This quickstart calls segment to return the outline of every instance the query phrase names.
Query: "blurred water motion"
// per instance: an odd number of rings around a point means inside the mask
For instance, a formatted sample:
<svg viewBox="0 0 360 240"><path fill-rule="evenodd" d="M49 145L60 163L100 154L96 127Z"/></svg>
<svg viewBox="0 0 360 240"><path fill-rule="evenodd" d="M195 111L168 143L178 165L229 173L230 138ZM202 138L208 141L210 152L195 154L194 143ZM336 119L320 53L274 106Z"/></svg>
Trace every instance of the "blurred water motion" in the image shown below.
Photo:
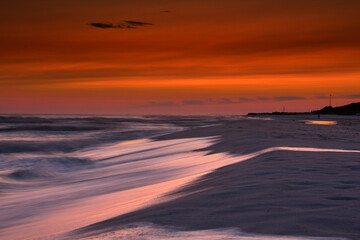
<svg viewBox="0 0 360 240"><path fill-rule="evenodd" d="M214 229L204 230L187 230L158 226L153 224L143 223L139 223L124 227L118 231L113 231L95 236L84 238L86 240L108 239L109 240L147 240L195 240L235 240L347 240L342 238L322 238L318 237L286 236L276 236L244 233L235 228Z"/></svg>
<svg viewBox="0 0 360 240"><path fill-rule="evenodd" d="M219 137L192 138L158 141L151 141L148 137L182 129L187 126L216 124L218 122L207 119L188 119L172 120L173 124L168 124L169 117L162 119L151 118L143 119L71 118L57 119L37 118L0 118L4 131L0 131L0 212L0 239L36 239L65 233L69 231L169 199L167 194L205 174L218 168L274 151L348 152L360 152L352 150L308 148L296 147L272 147L241 156L231 156L225 153L210 154L206 151L193 151L210 147ZM43 141L42 138L55 139L59 135L61 140ZM22 137L27 140L20 141Z"/></svg>
<svg viewBox="0 0 360 240"><path fill-rule="evenodd" d="M36 167L5 173L0 177L0 184L3 185L0 207L0 228L5 236L0 239L32 239L61 233L118 215L128 212L152 203L161 201L160 196L179 187L214 168L224 165L221 160L225 157L221 154L204 156L204 152L192 152L192 150L208 147L211 143L212 139L180 139L176 140L155 142L147 140L126 142L97 148L81 150L71 153L71 157L54 158L46 160L42 159L35 163ZM29 160L36 161L33 157Z"/></svg>
<svg viewBox="0 0 360 240"><path fill-rule="evenodd" d="M195 116L174 117L170 116L92 116L50 115L15 115L13 116L0 116L0 239L32 239L60 233L120 214L150 203L155 198L193 179L198 174L191 171L185 171L184 166L192 167L204 160L200 152L190 154L192 150L208 146L211 140L197 140L152 142L147 138L193 127L219 123L222 118Z"/></svg>

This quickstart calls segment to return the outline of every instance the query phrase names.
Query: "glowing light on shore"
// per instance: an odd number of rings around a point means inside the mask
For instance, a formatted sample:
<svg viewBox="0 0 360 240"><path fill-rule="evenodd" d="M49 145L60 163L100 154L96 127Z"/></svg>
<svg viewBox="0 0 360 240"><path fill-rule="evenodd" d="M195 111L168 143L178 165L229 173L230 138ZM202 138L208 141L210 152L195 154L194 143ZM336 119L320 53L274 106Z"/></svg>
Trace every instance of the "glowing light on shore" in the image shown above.
<svg viewBox="0 0 360 240"><path fill-rule="evenodd" d="M309 124L322 125L336 125L337 123L337 121L318 121L308 120L304 120L305 124Z"/></svg>

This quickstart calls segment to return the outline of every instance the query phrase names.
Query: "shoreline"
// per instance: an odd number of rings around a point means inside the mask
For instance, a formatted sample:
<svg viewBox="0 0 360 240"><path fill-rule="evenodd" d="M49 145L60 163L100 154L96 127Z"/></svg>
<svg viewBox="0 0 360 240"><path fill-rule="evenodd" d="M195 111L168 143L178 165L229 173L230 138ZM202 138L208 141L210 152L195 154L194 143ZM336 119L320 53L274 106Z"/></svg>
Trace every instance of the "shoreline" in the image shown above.
<svg viewBox="0 0 360 240"><path fill-rule="evenodd" d="M84 228L79 232L86 233L113 230L125 225L140 222L149 222L164 226L168 225L192 230L236 227L246 232L261 234L328 237L346 237L352 239L360 239L360 210L355 206L360 206L360 168L359 153L299 152L275 151L240 162L219 168L171 194L178 197L166 202L123 215ZM360 150L360 121L339 118L337 125L328 126L318 125L306 125L297 118L279 118L272 121L248 119L223 123L222 125L191 129L153 138L157 141L184 138L219 136L219 141L209 147L200 150L210 151L209 154L220 153L228 153L234 156L239 156L272 147L303 147Z"/></svg>

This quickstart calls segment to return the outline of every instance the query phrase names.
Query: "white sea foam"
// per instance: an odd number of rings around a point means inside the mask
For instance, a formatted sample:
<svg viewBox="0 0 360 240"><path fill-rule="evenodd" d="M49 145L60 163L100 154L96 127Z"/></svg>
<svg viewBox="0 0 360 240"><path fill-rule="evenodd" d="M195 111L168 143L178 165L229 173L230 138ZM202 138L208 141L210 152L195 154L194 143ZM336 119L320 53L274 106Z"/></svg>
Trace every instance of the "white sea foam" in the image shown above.
<svg viewBox="0 0 360 240"><path fill-rule="evenodd" d="M244 233L235 228L234 228L203 230L182 230L174 228L157 226L152 224L143 223L135 224L117 231L113 231L82 239L91 240L99 239L106 240L175 240L183 240L187 239L196 240L263 240L344 240L344 238L328 238L308 237L280 236L276 236Z"/></svg>
<svg viewBox="0 0 360 240"><path fill-rule="evenodd" d="M340 152L360 153L358 150L327 149L296 147L273 147L242 156L233 156L223 153L207 155L208 152L192 151L208 147L213 144L217 137L209 137L207 138L192 138L163 141L151 141L146 139L134 141L123 142L103 147L83 150L70 154L75 159L88 159L85 164L67 171L58 172L50 181L44 180L39 179L28 181L17 181L12 191L8 192L1 198L0 209L0 227L2 228L1 239L27 239L40 238L55 234L59 234L144 207L156 203L169 199L160 197L174 190L217 168L242 161L274 151ZM118 232L114 236L104 235L104 239L122 239L126 236L135 240L138 233L145 237L140 239L211 239L242 239L282 239L278 237L264 237L253 235L246 235L227 230L191 231L177 231L150 226L141 226L136 228ZM39 172L43 166L49 171L48 162L41 162L36 165ZM286 239L312 239L310 238L282 238Z"/></svg>

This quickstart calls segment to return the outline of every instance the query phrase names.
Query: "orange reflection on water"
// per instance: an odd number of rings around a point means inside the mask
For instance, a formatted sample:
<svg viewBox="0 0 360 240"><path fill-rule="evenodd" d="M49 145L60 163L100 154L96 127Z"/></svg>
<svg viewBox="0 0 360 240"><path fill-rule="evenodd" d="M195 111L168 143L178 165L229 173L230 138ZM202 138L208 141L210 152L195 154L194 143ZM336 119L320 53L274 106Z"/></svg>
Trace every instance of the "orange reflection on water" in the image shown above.
<svg viewBox="0 0 360 240"><path fill-rule="evenodd" d="M131 140L122 142L117 145L126 145L140 143L145 142L148 140L146 139L139 139L135 140Z"/></svg>
<svg viewBox="0 0 360 240"><path fill-rule="evenodd" d="M336 125L337 123L337 121L318 121L308 120L304 120L305 124L309 124L324 125Z"/></svg>

